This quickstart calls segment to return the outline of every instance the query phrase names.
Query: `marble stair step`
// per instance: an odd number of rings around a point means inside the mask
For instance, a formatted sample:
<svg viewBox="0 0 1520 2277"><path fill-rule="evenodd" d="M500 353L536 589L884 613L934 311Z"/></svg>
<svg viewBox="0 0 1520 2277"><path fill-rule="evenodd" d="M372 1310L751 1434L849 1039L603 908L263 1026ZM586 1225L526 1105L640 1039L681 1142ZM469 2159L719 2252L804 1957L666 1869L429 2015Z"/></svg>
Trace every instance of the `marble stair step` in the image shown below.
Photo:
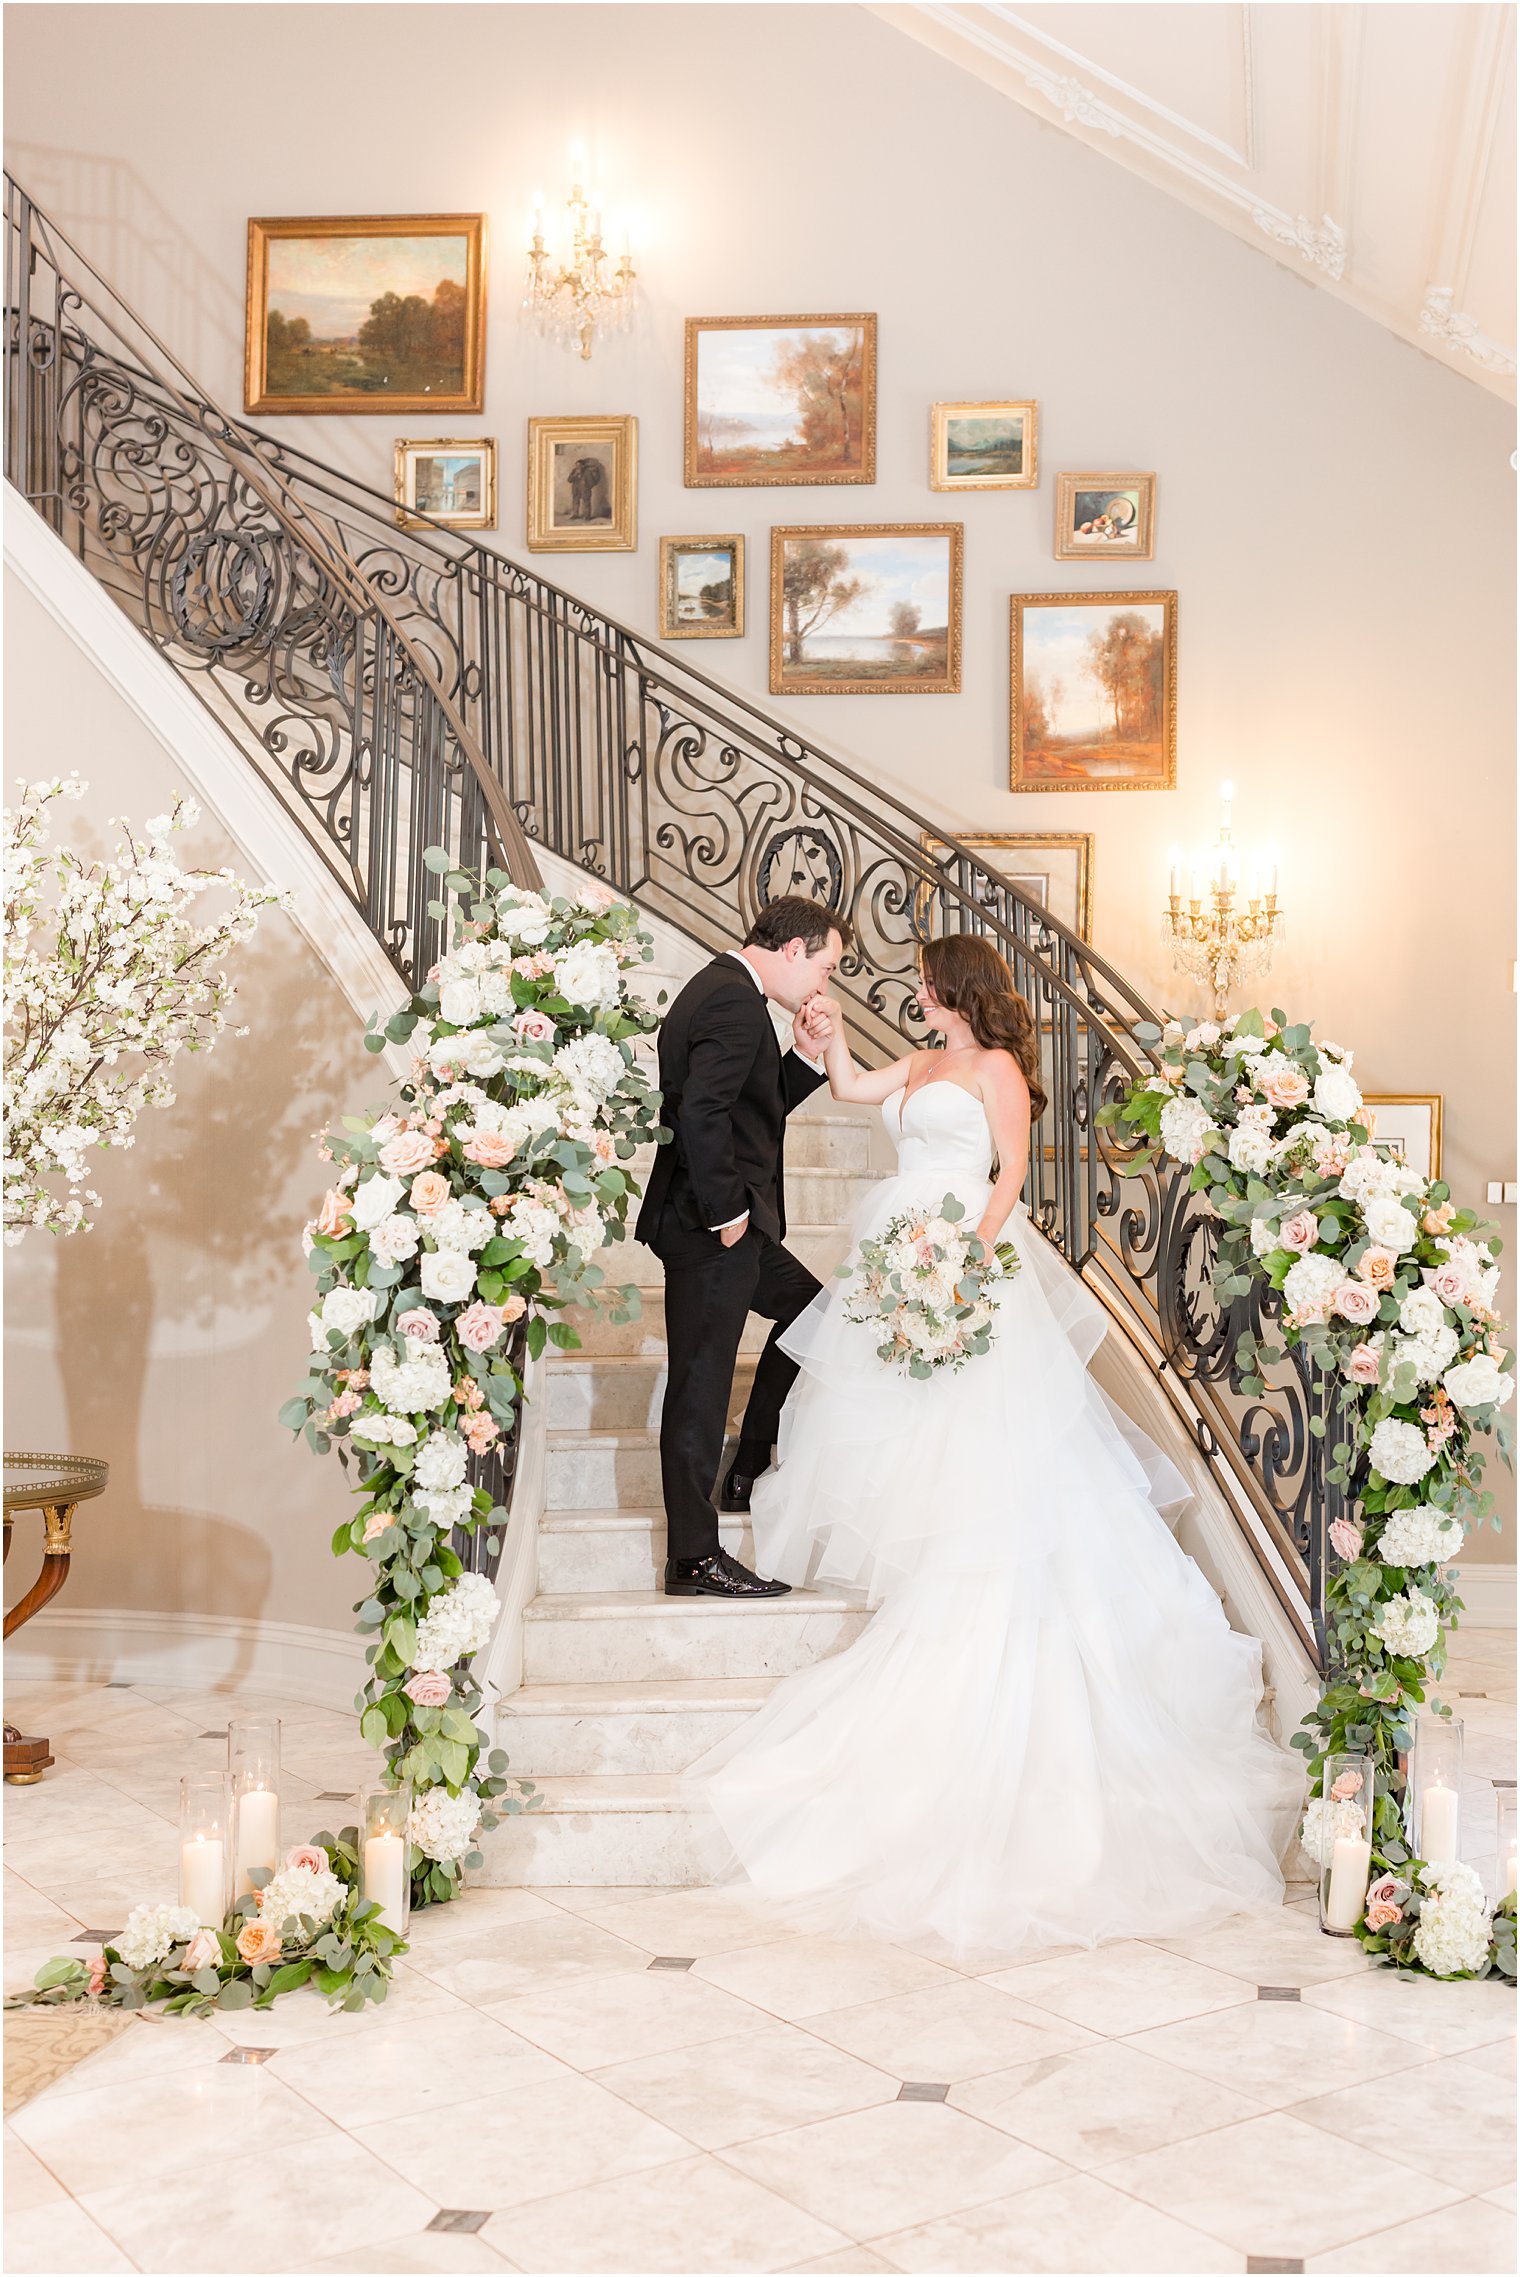
<svg viewBox="0 0 1520 2277"><path fill-rule="evenodd" d="M545 1595L602 1594L627 1590L653 1592L661 1580L666 1554L666 1521L662 1508L643 1510L606 1509L545 1512L538 1530L538 1578L540 1591ZM753 1537L746 1517L719 1517L721 1545L748 1566L754 1563Z"/></svg>
<svg viewBox="0 0 1520 2277"><path fill-rule="evenodd" d="M639 1317L626 1323L615 1323L604 1313L582 1308L573 1309L564 1316L582 1337L582 1354L593 1357L662 1356L666 1353L665 1302L663 1285L643 1286L640 1291L641 1303ZM771 1324L755 1315L748 1319L740 1346L741 1357L755 1357L763 1347ZM550 1365L557 1370L562 1358L573 1361L580 1354L557 1355Z"/></svg>
<svg viewBox="0 0 1520 2277"><path fill-rule="evenodd" d="M678 1778L651 1774L605 1774L545 1778L537 1783L542 1799L536 1809L502 1821L479 1841L483 1864L470 1879L483 1886L600 1887L673 1887L705 1882L711 1877L695 1814L682 1804Z"/></svg>
<svg viewBox="0 0 1520 2277"><path fill-rule="evenodd" d="M502 1705L496 1734L516 1774L530 1778L612 1774L667 1775L682 1772L707 1750L737 1730L768 1698L774 1679L756 1677L526 1685Z"/></svg>
<svg viewBox="0 0 1520 2277"><path fill-rule="evenodd" d="M538 1595L524 1610L524 1681L529 1684L681 1678L758 1677L791 1673L843 1648L857 1636L869 1616L864 1606L836 1593L798 1590L783 1598L740 1602L711 1597L667 1598L662 1592L617 1591Z"/></svg>
<svg viewBox="0 0 1520 2277"><path fill-rule="evenodd" d="M868 1170L843 1169L835 1166L818 1167L794 1165L789 1145L786 1169L786 1194L789 1214L799 1221L814 1225L848 1225L861 1200L880 1182L876 1174Z"/></svg>
<svg viewBox="0 0 1520 2277"><path fill-rule="evenodd" d="M662 1355L557 1354L548 1373L545 1398L547 1426L552 1430L599 1430L652 1429L659 1425L666 1382L666 1366ZM754 1371L753 1358L741 1356L735 1375L731 1406L738 1413L746 1403Z"/></svg>

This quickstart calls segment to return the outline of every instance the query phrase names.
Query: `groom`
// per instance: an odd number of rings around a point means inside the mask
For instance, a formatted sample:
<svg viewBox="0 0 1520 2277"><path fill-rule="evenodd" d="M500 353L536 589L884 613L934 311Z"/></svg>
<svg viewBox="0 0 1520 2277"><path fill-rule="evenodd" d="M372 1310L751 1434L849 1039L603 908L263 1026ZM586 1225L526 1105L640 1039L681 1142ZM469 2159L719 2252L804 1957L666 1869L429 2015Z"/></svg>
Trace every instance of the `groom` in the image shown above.
<svg viewBox="0 0 1520 2277"><path fill-rule="evenodd" d="M752 1481L770 1462L782 1406L797 1372L777 1338L819 1292L818 1280L784 1248L783 1144L786 1115L825 1081L818 1055L833 1030L822 996L852 937L848 920L808 899L788 895L762 909L740 949L717 956L681 990L666 1015L659 1036L660 1079L673 1142L657 1153L636 1235L661 1258L665 1271L668 1377L659 1439L668 1530L665 1593L749 1599L785 1595L788 1584L762 1579L721 1548L712 1494L722 1452L734 1367L746 1317L753 1310L776 1324L759 1360L735 1458L720 1494L724 1512L748 1511ZM766 1001L796 1014L793 1050L782 1054Z"/></svg>

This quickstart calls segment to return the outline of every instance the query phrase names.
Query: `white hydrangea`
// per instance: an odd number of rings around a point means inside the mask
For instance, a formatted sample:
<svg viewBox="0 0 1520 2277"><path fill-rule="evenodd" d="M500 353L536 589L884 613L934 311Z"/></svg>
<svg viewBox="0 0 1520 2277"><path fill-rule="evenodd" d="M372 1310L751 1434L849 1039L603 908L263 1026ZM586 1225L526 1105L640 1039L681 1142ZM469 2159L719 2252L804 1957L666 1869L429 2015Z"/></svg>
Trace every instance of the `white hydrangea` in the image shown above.
<svg viewBox="0 0 1520 2277"><path fill-rule="evenodd" d="M471 1788L452 1796L443 1785L426 1788L414 1801L409 1822L410 1840L430 1859L440 1863L461 1859L471 1850L481 1814L480 1798Z"/></svg>
<svg viewBox="0 0 1520 2277"><path fill-rule="evenodd" d="M429 1217L428 1230L438 1249L469 1253L478 1250L488 1242L494 1229L492 1217L486 1209L469 1206L457 1199L445 1203Z"/></svg>
<svg viewBox="0 0 1520 2277"><path fill-rule="evenodd" d="M395 1210L405 1191L404 1183L400 1178L381 1173L373 1173L356 1187L351 1207L353 1222L357 1229L368 1233Z"/></svg>
<svg viewBox="0 0 1520 2277"><path fill-rule="evenodd" d="M1463 1539L1461 1526L1446 1512L1433 1505L1418 1505L1393 1512L1385 1523L1375 1549L1376 1556L1387 1565L1405 1568L1424 1566L1456 1555Z"/></svg>
<svg viewBox="0 0 1520 2277"><path fill-rule="evenodd" d="M465 1522L472 1514L474 1489L466 1482L452 1488L437 1490L418 1490L413 1499L436 1526L445 1530Z"/></svg>
<svg viewBox="0 0 1520 2277"><path fill-rule="evenodd" d="M1288 1270L1284 1278L1283 1293L1289 1311L1297 1324L1327 1319L1336 1293L1344 1278L1344 1267L1333 1257L1312 1253L1298 1259Z"/></svg>
<svg viewBox="0 0 1520 2277"><path fill-rule="evenodd" d="M143 1906L133 1908L121 1933L112 1941L123 1962L131 1969L140 1970L164 1961L175 1946L188 1941L202 1926L220 1928L220 1922L203 1924L194 1909L181 1906Z"/></svg>
<svg viewBox="0 0 1520 2277"><path fill-rule="evenodd" d="M601 1034L589 1033L573 1040L555 1053L553 1064L555 1073L576 1091L588 1093L596 1099L604 1099L614 1092L626 1072L622 1053L611 1039Z"/></svg>
<svg viewBox="0 0 1520 2277"><path fill-rule="evenodd" d="M524 1255L541 1268L547 1267L553 1260L555 1243L561 1231L558 1214L552 1207L529 1196L519 1196L514 1201L511 1209L501 1222L502 1229L509 1237L521 1243Z"/></svg>
<svg viewBox="0 0 1520 2277"><path fill-rule="evenodd" d="M1434 1600L1412 1585L1405 1594L1392 1598L1380 1606L1371 1625L1388 1651L1405 1658L1422 1658L1434 1646L1439 1630L1439 1612Z"/></svg>
<svg viewBox="0 0 1520 2277"><path fill-rule="evenodd" d="M480 974L477 984L481 1015L489 1019L508 1018L516 1009L510 974L499 969Z"/></svg>
<svg viewBox="0 0 1520 2277"><path fill-rule="evenodd" d="M1369 1145L1359 1148L1340 1176L1338 1191L1341 1196L1362 1205L1379 1198L1396 1199L1409 1188L1410 1178L1406 1168Z"/></svg>
<svg viewBox="0 0 1520 2277"><path fill-rule="evenodd" d="M1457 1332L1443 1323L1426 1334L1396 1338L1394 1346L1394 1364L1412 1366L1417 1384L1435 1382L1454 1357L1460 1341Z"/></svg>
<svg viewBox="0 0 1520 2277"><path fill-rule="evenodd" d="M320 1929L330 1920L343 1898L344 1886L330 1869L287 1865L271 1877L258 1894L259 1913L278 1929L298 1917L307 1917Z"/></svg>
<svg viewBox="0 0 1520 2277"><path fill-rule="evenodd" d="M1514 1391L1514 1378L1502 1371L1496 1360L1486 1353L1477 1353L1457 1366L1448 1368L1442 1378L1443 1387L1455 1405L1463 1409L1505 1405Z"/></svg>
<svg viewBox="0 0 1520 2277"><path fill-rule="evenodd" d="M1160 1119L1160 1135L1167 1152L1175 1160L1190 1163L1200 1161L1220 1134L1201 1102L1193 1096L1172 1098L1162 1109Z"/></svg>
<svg viewBox="0 0 1520 2277"><path fill-rule="evenodd" d="M1364 1206L1363 1214L1367 1232L1375 1243L1399 1255L1413 1247L1418 1235L1418 1222L1414 1215L1395 1200L1378 1197L1370 1199Z"/></svg>
<svg viewBox="0 0 1520 2277"><path fill-rule="evenodd" d="M1409 1336L1420 1338L1430 1336L1447 1325L1445 1308L1438 1297L1428 1288L1419 1288L1409 1292L1402 1300L1399 1313L1399 1325Z"/></svg>
<svg viewBox="0 0 1520 2277"><path fill-rule="evenodd" d="M1335 1840L1345 1836L1363 1836L1365 1811L1355 1798L1336 1800L1326 1795L1308 1799L1299 1837L1300 1845L1312 1861L1322 1869L1331 1863Z"/></svg>
<svg viewBox="0 0 1520 2277"><path fill-rule="evenodd" d="M1423 1434L1417 1427L1394 1417L1387 1417L1378 1423L1373 1432L1370 1444L1371 1465L1383 1479L1395 1484L1413 1484L1426 1474L1435 1460Z"/></svg>
<svg viewBox="0 0 1520 2277"><path fill-rule="evenodd" d="M1415 1955L1432 1974L1445 1977L1482 1970L1488 1960L1491 1941L1490 1909L1480 1876L1474 1868L1460 1861L1422 1869L1423 1891L1420 1912L1412 1940Z"/></svg>
<svg viewBox="0 0 1520 2277"><path fill-rule="evenodd" d="M500 1609L494 1587L484 1575L465 1573L433 1600L418 1627L411 1665L415 1672L450 1671L462 1660L481 1650L490 1638Z"/></svg>
<svg viewBox="0 0 1520 2277"><path fill-rule="evenodd" d="M1313 1102L1317 1114L1329 1123L1351 1123L1362 1104L1362 1095L1346 1063L1322 1067L1314 1085Z"/></svg>
<svg viewBox="0 0 1520 2277"><path fill-rule="evenodd" d="M465 1479L468 1452L463 1438L454 1431L439 1431L431 1434L419 1452L412 1474L414 1485L430 1491L452 1488Z"/></svg>
<svg viewBox="0 0 1520 2277"><path fill-rule="evenodd" d="M327 1351L328 1332L336 1330L347 1340L375 1319L379 1305L378 1291L339 1287L328 1292L318 1309L309 1316L312 1327L312 1349L318 1352Z"/></svg>
<svg viewBox="0 0 1520 2277"><path fill-rule="evenodd" d="M414 1444L417 1438L416 1428L406 1417L373 1412L355 1417L349 1427L350 1437L360 1444L406 1446Z"/></svg>
<svg viewBox="0 0 1520 2277"><path fill-rule="evenodd" d="M422 1257L419 1272L420 1287L425 1297L441 1303L455 1304L464 1302L475 1288L476 1266L465 1251L445 1248L426 1252Z"/></svg>
<svg viewBox="0 0 1520 2277"><path fill-rule="evenodd" d="M438 1344L414 1344L404 1359L398 1361L389 1350L378 1346L370 1360L370 1377L372 1389L388 1409L406 1416L439 1408L450 1396L451 1380L448 1356Z"/></svg>
<svg viewBox="0 0 1520 2277"><path fill-rule="evenodd" d="M385 1264L401 1263L410 1259L420 1246L420 1230L416 1218L398 1213L382 1219L369 1235L371 1254Z"/></svg>
<svg viewBox="0 0 1520 2277"><path fill-rule="evenodd" d="M569 1004L582 1008L605 1008L617 1003L621 985L620 970L615 952L606 946L590 942L579 942L561 951L554 957L554 988Z"/></svg>
<svg viewBox="0 0 1520 2277"><path fill-rule="evenodd" d="M1250 1241L1253 1255L1258 1258L1264 1258L1281 1246L1276 1225L1271 1219L1257 1217L1251 1222Z"/></svg>

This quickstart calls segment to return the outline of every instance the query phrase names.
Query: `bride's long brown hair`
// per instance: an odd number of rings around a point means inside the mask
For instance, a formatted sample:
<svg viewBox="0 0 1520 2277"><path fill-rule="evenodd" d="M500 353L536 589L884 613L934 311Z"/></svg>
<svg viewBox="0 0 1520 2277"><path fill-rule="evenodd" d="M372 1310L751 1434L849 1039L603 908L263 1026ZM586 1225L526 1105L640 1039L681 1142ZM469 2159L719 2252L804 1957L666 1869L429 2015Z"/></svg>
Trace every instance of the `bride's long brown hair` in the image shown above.
<svg viewBox="0 0 1520 2277"><path fill-rule="evenodd" d="M986 938L970 934L950 934L924 943L921 970L939 1005L964 1017L979 1047L1008 1051L1018 1064L1029 1088L1032 1121L1042 1114L1048 1102L1041 1078L1038 1032L1030 1008L1015 987L1010 967Z"/></svg>

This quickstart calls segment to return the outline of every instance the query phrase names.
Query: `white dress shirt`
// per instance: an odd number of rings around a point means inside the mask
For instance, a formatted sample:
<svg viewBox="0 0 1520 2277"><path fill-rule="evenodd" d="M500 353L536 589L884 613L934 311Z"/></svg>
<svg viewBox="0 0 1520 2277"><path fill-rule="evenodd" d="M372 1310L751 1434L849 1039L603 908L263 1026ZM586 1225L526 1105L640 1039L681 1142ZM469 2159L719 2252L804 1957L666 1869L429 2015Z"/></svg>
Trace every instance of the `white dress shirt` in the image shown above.
<svg viewBox="0 0 1520 2277"><path fill-rule="evenodd" d="M740 951L730 950L722 953L734 959L748 972L764 998L765 990L763 979L756 969ZM737 1217L708 1229L716 1233L720 1233L732 1226L746 1222L749 1215L747 1211ZM810 1067L817 1068L817 1056L808 1053L801 1048L794 1039L792 1048Z"/></svg>

